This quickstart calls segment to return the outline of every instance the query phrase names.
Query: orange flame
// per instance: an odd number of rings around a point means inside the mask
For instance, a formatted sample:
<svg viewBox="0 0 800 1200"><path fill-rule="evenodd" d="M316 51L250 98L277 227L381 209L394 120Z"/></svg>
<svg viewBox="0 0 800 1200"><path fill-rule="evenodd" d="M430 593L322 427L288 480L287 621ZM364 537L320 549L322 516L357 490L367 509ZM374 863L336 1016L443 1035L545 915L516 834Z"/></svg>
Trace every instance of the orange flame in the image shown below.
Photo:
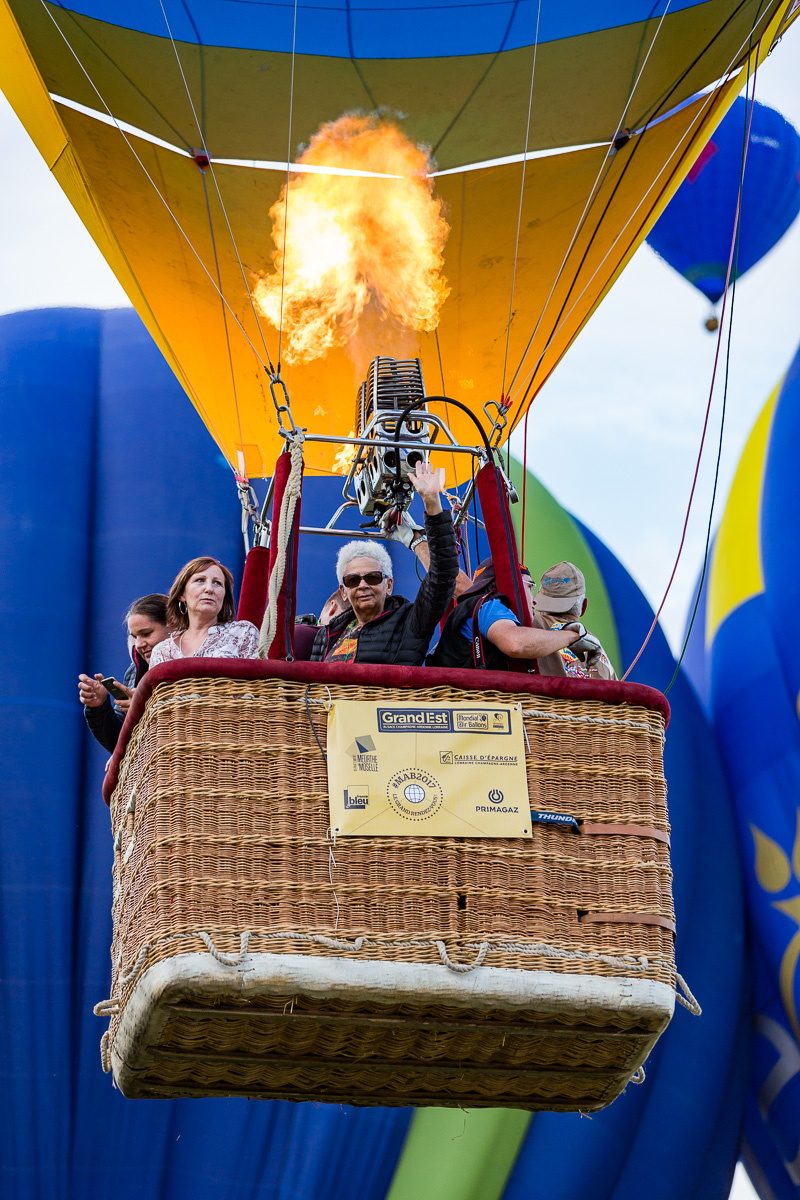
<svg viewBox="0 0 800 1200"><path fill-rule="evenodd" d="M428 153L412 144L396 125L380 117L347 114L321 127L297 161L301 165L372 173L368 175L297 173L290 182L287 215L286 186L271 210L275 273L262 278L255 287L253 298L271 325L280 328L282 300L285 362L311 362L334 346L343 346L353 338L366 309L406 330L429 331L437 327L440 308L450 290L441 275L443 248L449 233L442 202L434 197Z"/></svg>

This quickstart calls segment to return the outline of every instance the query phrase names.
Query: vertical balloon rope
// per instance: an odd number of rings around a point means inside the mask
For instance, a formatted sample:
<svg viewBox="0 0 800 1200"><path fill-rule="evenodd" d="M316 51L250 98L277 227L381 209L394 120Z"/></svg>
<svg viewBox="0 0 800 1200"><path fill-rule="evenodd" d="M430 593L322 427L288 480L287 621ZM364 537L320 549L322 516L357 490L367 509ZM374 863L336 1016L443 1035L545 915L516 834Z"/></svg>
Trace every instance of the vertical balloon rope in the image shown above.
<svg viewBox="0 0 800 1200"><path fill-rule="evenodd" d="M521 564L526 565L526 507L527 473L528 420L531 408L530 404L526 410L523 431L523 466L522 499L521 540L520 554Z"/></svg>
<svg viewBox="0 0 800 1200"><path fill-rule="evenodd" d="M541 8L541 0L539 0L537 12L530 81L524 149L520 187L513 265L503 369L501 396L501 404L505 402L505 390L516 279L522 213L529 142L533 94L537 54Z"/></svg>
<svg viewBox="0 0 800 1200"><path fill-rule="evenodd" d="M44 0L40 0L41 6L49 18L113 124L118 131L182 237L191 253L215 290L220 294L220 298L233 322L239 329L261 366L266 369L266 364L233 310L219 288L193 243L173 211L169 203L138 153L133 143L117 119L75 50ZM178 361L167 339L159 325L159 332L175 358ZM175 148L178 153L191 157L190 151L183 151ZM181 367L181 372L188 384L188 377Z"/></svg>
<svg viewBox="0 0 800 1200"><path fill-rule="evenodd" d="M520 361L509 384L509 389L513 387L530 350L551 299L565 269L573 248L585 224L592 207L599 194L602 179L610 163L615 146L616 132L610 140L604 157L557 273ZM667 2L641 67L625 102L621 116L617 126L617 130L623 125L630 105L659 34L672 0ZM554 335L552 332L548 344Z"/></svg>
<svg viewBox="0 0 800 1200"><path fill-rule="evenodd" d="M698 609L706 576L710 547L712 525L718 485L726 414L733 324L740 240L740 228L736 237L736 248L731 287L731 303L728 324L723 394L720 419L720 425L711 501L707 524L702 566L694 604L679 656L672 677L663 692L667 694L676 681L691 635ZM750 107L750 113L745 125L740 174L740 190L743 186L744 173L752 116L755 100L755 87L757 75L757 63L753 78L753 92L751 97L746 93L746 100Z"/></svg>
<svg viewBox="0 0 800 1200"><path fill-rule="evenodd" d="M222 285L218 254L204 166L198 161L198 167L201 175L208 219L214 260L220 298L222 302L222 316L231 378L231 382L239 436L240 454L238 464L238 475L246 479L246 472L244 456L244 442L233 361L227 315Z"/></svg>
<svg viewBox="0 0 800 1200"><path fill-rule="evenodd" d="M753 92L746 126L742 162L735 214L734 228L728 262L717 343L705 416L697 458L678 550L666 588L649 630L638 652L622 677L622 681L626 680L644 651L655 629L669 593L683 552L691 510L695 493L709 420L720 353L724 318L731 275L738 244L742 194L753 109L758 66L758 59L761 47L761 38L756 48L756 58L753 76ZM726 368L725 393L727 393L727 375L729 356L731 322L729 318L729 338ZM716 477L713 491L716 493ZM717 471L719 467L718 456Z"/></svg>
<svg viewBox="0 0 800 1200"><path fill-rule="evenodd" d="M262 343L270 371L274 370L264 334L246 277L242 261L216 176L211 156L208 150L202 125L197 113L176 43L173 36L163 0L159 0L162 13L176 60L198 132L202 148L205 155L217 195L241 274L244 286ZM192 22L198 37L198 46L200 49L199 33Z"/></svg>
<svg viewBox="0 0 800 1200"><path fill-rule="evenodd" d="M290 179L294 89L295 75L297 13L297 0L294 0L291 66L287 146L287 166L285 190L284 221L282 256L281 291L279 326L278 366L278 375L281 368L283 321L285 281L286 252L288 221L288 203Z"/></svg>

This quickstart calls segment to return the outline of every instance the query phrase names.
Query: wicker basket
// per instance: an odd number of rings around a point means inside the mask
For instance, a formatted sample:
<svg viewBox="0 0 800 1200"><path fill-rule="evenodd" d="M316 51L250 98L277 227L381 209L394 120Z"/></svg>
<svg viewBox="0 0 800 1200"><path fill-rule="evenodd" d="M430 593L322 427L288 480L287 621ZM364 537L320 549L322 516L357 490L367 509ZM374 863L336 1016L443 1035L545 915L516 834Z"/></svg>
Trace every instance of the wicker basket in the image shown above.
<svg viewBox="0 0 800 1200"><path fill-rule="evenodd" d="M560 698L541 690L473 692L445 685L412 689L307 681L296 663L295 677L185 678L155 684L127 747L110 804L115 841L112 999L97 1009L111 1017L103 1058L126 1097L235 1095L376 1105L498 1106L555 1110L597 1110L615 1098L642 1063L672 1015L674 1000L674 932L663 761L664 711L618 700ZM330 843L325 750L327 690L335 698L523 704L530 807L572 814L584 825L581 835L551 825L533 825L533 840L360 837Z"/></svg>

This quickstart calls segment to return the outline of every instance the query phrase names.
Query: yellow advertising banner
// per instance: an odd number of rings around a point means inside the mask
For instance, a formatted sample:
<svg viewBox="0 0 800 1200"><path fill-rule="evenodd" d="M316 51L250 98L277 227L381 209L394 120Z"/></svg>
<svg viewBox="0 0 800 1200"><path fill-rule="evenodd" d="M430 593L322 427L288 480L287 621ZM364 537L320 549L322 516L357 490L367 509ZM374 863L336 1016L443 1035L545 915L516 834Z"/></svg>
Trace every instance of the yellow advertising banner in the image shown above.
<svg viewBox="0 0 800 1200"><path fill-rule="evenodd" d="M331 828L335 836L531 837L531 828L521 710L517 707L438 703L430 705L337 700L328 712L327 761Z"/></svg>

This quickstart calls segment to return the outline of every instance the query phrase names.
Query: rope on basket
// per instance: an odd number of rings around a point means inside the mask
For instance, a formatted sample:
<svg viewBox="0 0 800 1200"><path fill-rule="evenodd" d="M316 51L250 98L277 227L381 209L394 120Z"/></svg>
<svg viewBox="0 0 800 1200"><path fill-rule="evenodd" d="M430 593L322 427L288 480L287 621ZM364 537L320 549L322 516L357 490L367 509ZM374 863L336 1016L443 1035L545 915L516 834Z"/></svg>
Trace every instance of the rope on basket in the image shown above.
<svg viewBox="0 0 800 1200"><path fill-rule="evenodd" d="M618 726L635 729L640 729L654 734L658 732L645 722L615 718L602 718L558 713L546 710L530 709L522 709L522 717L538 717L550 720L585 724Z"/></svg>
<svg viewBox="0 0 800 1200"><path fill-rule="evenodd" d="M230 966L238 966L242 964L247 954L250 935L249 931L243 932L240 937L240 953L234 954L218 951L208 933L200 931L196 934L203 942L208 950L217 961L223 965Z"/></svg>
<svg viewBox="0 0 800 1200"><path fill-rule="evenodd" d="M273 521L272 536L277 538L277 550L273 570L269 580L267 604L261 628L258 652L261 659L267 658L278 629L278 600L284 580L288 544L298 500L301 494L302 484L303 453L302 449L303 435L298 432L289 448L291 467L281 501L277 522Z"/></svg>
<svg viewBox="0 0 800 1200"><path fill-rule="evenodd" d="M436 941L435 944L438 950L443 964L452 971L462 974L468 973L481 966L485 959L489 949L489 943L485 942L480 944L479 952L472 964L460 964L452 962L449 958L444 941Z"/></svg>
<svg viewBox="0 0 800 1200"><path fill-rule="evenodd" d="M262 934L252 934L248 931L240 935L241 952L237 955L218 951L209 935L205 932L169 934L143 947L133 966L118 982L126 987L134 981L146 963L148 952L157 945L196 937L201 939L215 959L225 966L242 965L251 937L256 941L289 940L315 943L329 949L352 954L372 945L401 949L435 947L444 965L455 973L468 973L482 966L489 952L498 951L529 956L568 960L595 961L617 969L637 972L649 970L650 962L646 956L625 957L590 951L568 950L543 943L484 942L464 944L465 948L477 951L476 959L470 964L454 963L449 957L444 942L430 939L399 939L381 942L362 936L349 940L295 931L278 931ZM699 1013L699 1007L681 978L681 983ZM112 999L100 1003L97 1008L118 1003ZM679 1001L693 1012L695 1008L678 996ZM98 1015L107 1015L96 1010Z"/></svg>
<svg viewBox="0 0 800 1200"><path fill-rule="evenodd" d="M676 981L678 986L684 994L683 997L676 988L676 1000L693 1015L700 1017L702 1014L702 1009L697 1000L692 993L683 977L678 973L676 976Z"/></svg>
<svg viewBox="0 0 800 1200"><path fill-rule="evenodd" d="M646 1075L644 1066L639 1066L630 1079L631 1083L639 1085L645 1082Z"/></svg>
<svg viewBox="0 0 800 1200"><path fill-rule="evenodd" d="M107 1074L111 1072L112 1066L111 1061L109 1032L107 1029L101 1038L100 1045L101 1064L103 1072Z"/></svg>

